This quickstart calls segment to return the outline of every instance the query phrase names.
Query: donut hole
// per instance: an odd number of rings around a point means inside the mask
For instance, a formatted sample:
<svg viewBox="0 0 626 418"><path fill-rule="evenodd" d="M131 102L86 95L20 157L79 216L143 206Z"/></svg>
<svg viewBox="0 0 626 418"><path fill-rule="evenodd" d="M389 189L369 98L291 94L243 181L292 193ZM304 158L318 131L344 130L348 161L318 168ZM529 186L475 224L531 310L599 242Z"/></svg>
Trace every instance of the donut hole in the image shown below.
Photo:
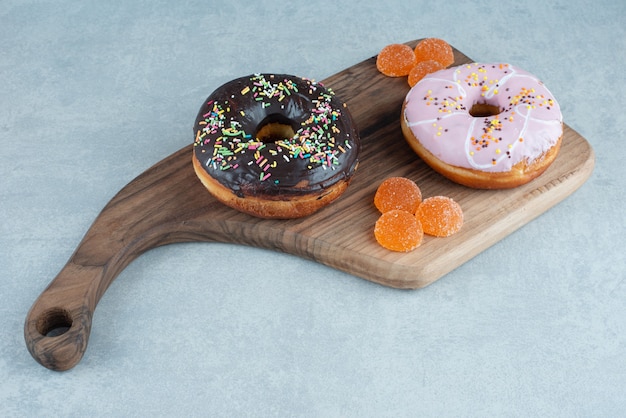
<svg viewBox="0 0 626 418"><path fill-rule="evenodd" d="M499 115L503 110L498 106L487 103L476 103L472 105L469 111L469 114L474 117L485 117Z"/></svg>
<svg viewBox="0 0 626 418"><path fill-rule="evenodd" d="M266 117L258 126L255 134L256 140L266 143L279 141L291 138L295 136L295 130L290 119L280 114L273 114Z"/></svg>

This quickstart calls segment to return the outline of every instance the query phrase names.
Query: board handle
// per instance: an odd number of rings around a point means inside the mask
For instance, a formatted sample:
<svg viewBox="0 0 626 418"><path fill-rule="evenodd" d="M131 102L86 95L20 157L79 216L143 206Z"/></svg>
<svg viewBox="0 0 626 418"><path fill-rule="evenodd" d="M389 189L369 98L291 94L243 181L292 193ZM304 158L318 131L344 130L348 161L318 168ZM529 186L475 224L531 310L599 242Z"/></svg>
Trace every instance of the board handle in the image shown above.
<svg viewBox="0 0 626 418"><path fill-rule="evenodd" d="M85 353L90 335L93 313L97 303L93 285L102 282L104 269L100 267L90 267L77 265L70 261L37 299L28 313L24 329L24 334L27 347L33 358L45 367L53 370L62 371L70 369L80 361Z"/></svg>
<svg viewBox="0 0 626 418"><path fill-rule="evenodd" d="M24 327L24 335L27 348L35 360L48 369L62 371L70 369L81 360L86 350L90 334L94 312L99 301L113 281L130 262L147 250L174 242L193 241L211 241L213 235L209 232L203 235L186 233L185 222L165 219L161 216L155 216L151 210L138 211L131 217L121 221L117 213L128 213L118 207L120 199L115 199L102 212L91 227L66 265L34 302L27 315ZM142 199L141 194L120 200L126 204L133 204ZM149 208L155 205L145 205Z"/></svg>
<svg viewBox="0 0 626 418"><path fill-rule="evenodd" d="M173 241L172 229L176 224L166 222L162 217L150 215L153 204L147 204L145 210L135 211L133 216L122 217L118 214L127 213L125 208L119 206L136 205L139 201L150 203L145 197L142 193L121 193L109 203L97 218L66 265L35 301L27 315L24 327L24 335L27 348L36 361L49 369L61 371L70 369L80 361L86 351L91 329L93 315L99 301L118 274L133 260L142 253L157 246L166 244Z"/></svg>
<svg viewBox="0 0 626 418"><path fill-rule="evenodd" d="M24 326L24 335L27 348L36 361L49 369L61 371L74 367L82 358L86 350L90 334L94 312L99 301L111 283L130 262L149 249L175 242L204 241L213 241L216 235L209 229L202 234L195 234L193 219L200 214L210 212L210 201L191 168L191 147L186 147L157 164L124 187L105 207L96 219L65 266L35 301L27 314Z"/></svg>

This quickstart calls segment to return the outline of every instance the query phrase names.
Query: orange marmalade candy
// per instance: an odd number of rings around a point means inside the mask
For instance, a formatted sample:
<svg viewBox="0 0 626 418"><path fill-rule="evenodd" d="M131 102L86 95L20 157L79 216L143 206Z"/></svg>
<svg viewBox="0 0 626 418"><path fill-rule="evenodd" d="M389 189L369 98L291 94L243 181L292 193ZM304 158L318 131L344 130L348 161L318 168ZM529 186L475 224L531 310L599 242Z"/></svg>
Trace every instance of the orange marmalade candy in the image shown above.
<svg viewBox="0 0 626 418"><path fill-rule="evenodd" d="M385 75L395 77L406 76L412 68L416 64L416 60L414 52L412 48L403 44L390 44L383 48L378 55L376 62L377 69Z"/></svg>
<svg viewBox="0 0 626 418"><path fill-rule="evenodd" d="M417 65L412 68L408 75L408 84L412 87L420 80L426 75L445 68L438 61L428 60L417 63Z"/></svg>
<svg viewBox="0 0 626 418"><path fill-rule="evenodd" d="M423 237L423 230L421 224L414 215L408 212L400 210L392 210L382 214L375 224L374 232L377 242L385 248L394 251L403 252L407 252L416 248L421 244Z"/></svg>
<svg viewBox="0 0 626 418"><path fill-rule="evenodd" d="M379 186L374 197L374 203L376 207L380 212L384 213L388 211L397 209L407 211L414 215L422 199L421 191L415 182L407 178L401 177L391 177L384 180Z"/></svg>
<svg viewBox="0 0 626 418"><path fill-rule="evenodd" d="M443 67L447 67L454 63L454 58L451 46L444 40L437 38L426 38L419 42L414 49L414 53L416 58L416 62L420 62L430 60L438 61Z"/></svg>
<svg viewBox="0 0 626 418"><path fill-rule="evenodd" d="M463 224L463 213L459 204L450 198L443 196L425 198L418 208L415 216L421 222L424 233L439 237L447 237L459 231Z"/></svg>

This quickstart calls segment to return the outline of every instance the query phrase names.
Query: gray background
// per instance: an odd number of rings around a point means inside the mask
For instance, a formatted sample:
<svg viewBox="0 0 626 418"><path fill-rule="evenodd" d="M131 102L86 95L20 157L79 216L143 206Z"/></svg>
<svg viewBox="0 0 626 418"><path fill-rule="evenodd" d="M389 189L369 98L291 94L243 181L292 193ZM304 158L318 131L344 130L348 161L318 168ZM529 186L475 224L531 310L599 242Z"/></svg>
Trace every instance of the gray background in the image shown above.
<svg viewBox="0 0 626 418"><path fill-rule="evenodd" d="M258 1L1 1L0 6L0 313L0 415L227 416L505 416L623 416L626 375L626 265L624 259L625 125L626 3L611 0L502 2L332 1L284 2ZM239 246L219 244L177 244L150 251L131 264L112 285L97 307L87 354L74 370L62 373L45 370L30 357L23 342L23 322L31 304L63 266L102 207L122 187L154 163L192 142L192 124L201 102L214 88L233 78L255 72L286 72L320 80L376 54L387 43L404 42L423 37L442 37L474 60L510 62L539 76L560 101L566 123L585 137L596 151L596 168L588 183L556 207L425 289L410 292L389 289L294 256Z"/></svg>

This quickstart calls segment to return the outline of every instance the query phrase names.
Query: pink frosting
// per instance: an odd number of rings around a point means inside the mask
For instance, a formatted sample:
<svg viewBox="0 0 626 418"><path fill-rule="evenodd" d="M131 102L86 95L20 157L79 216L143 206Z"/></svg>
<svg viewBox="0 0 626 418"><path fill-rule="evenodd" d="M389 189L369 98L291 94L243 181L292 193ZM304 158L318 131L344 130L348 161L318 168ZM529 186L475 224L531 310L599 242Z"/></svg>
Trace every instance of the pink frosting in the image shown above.
<svg viewBox="0 0 626 418"><path fill-rule="evenodd" d="M532 161L556 144L562 133L562 115L558 104L548 89L532 74L508 64L494 63L472 63L435 72L423 78L407 93L404 116L405 120L415 136L423 146L445 163L456 166L490 172L509 172L513 165L524 160ZM475 103L484 103L495 106L502 111L496 115L472 117L469 113Z"/></svg>

